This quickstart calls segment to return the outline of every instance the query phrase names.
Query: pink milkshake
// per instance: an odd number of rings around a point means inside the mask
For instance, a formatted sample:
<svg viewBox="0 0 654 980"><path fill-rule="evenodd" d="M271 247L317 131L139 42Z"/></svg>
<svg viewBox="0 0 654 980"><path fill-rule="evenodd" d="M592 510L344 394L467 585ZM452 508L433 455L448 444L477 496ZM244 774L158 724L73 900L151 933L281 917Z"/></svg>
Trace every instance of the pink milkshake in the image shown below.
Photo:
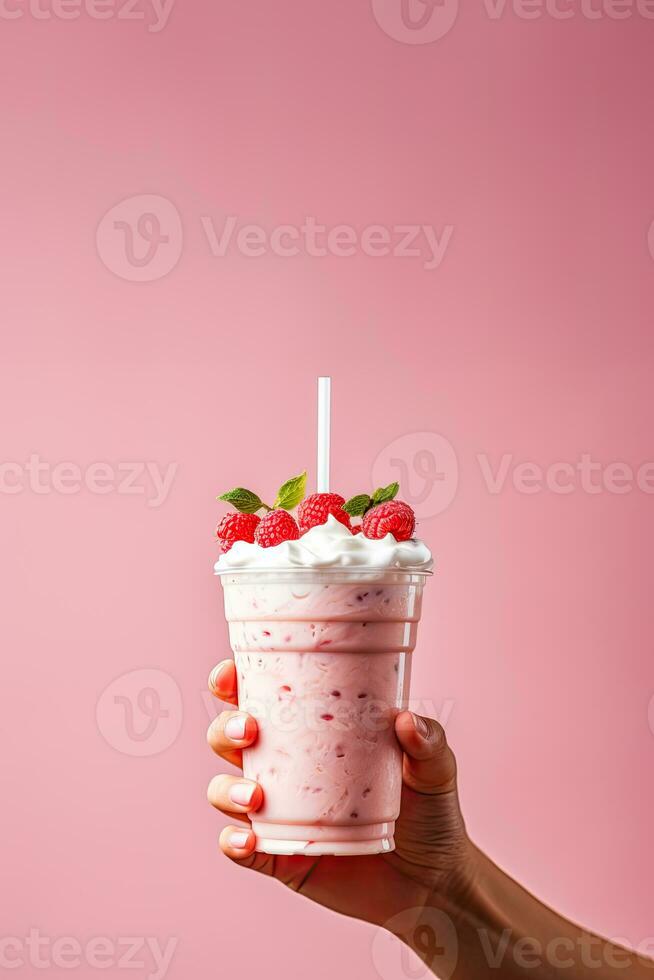
<svg viewBox="0 0 654 980"><path fill-rule="evenodd" d="M432 561L427 547L415 539L399 542L390 534L376 541L355 535L331 516L325 524L313 528L300 539L264 549L253 543L239 542L215 565L224 589L225 608L237 670L239 706L256 717L260 731L255 745L244 751L244 774L262 785L265 803L252 818L258 850L275 854L370 854L393 850L394 823L399 813L401 785L401 754L394 731L394 717L406 704L424 582Z"/></svg>

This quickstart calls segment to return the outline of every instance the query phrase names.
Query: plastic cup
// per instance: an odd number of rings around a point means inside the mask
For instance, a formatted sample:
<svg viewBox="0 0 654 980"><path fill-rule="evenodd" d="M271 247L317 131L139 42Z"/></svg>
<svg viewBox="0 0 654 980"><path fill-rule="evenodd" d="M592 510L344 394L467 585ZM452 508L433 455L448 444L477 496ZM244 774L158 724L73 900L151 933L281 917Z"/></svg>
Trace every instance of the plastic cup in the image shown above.
<svg viewBox="0 0 654 980"><path fill-rule="evenodd" d="M387 852L394 848L394 824L399 813L402 775L402 754L394 732L394 718L406 705L424 582L429 572L404 570L316 569L253 570L248 568L221 571L226 616L237 670L239 707L257 718L259 733L255 744L243 752L244 775L263 786L264 803L251 820L259 851L273 854L348 855Z"/></svg>

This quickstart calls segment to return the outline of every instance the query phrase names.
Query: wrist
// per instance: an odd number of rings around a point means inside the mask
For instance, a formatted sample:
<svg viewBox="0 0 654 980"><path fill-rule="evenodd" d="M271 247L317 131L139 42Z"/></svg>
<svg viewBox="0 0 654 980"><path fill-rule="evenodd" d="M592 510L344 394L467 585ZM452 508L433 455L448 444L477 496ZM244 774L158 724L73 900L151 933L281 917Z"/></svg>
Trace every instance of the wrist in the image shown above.
<svg viewBox="0 0 654 980"><path fill-rule="evenodd" d="M422 912L404 932L401 938L413 951L437 976L457 980L479 980L488 975L488 952L480 937L500 935L505 926L501 912L493 898L494 884L489 880L495 870L501 874L483 853L466 838L465 847L456 868L439 882L428 895Z"/></svg>
<svg viewBox="0 0 654 980"><path fill-rule="evenodd" d="M484 854L466 837L455 867L432 889L426 904L448 915L456 922L460 921L482 902L483 890L483 868Z"/></svg>

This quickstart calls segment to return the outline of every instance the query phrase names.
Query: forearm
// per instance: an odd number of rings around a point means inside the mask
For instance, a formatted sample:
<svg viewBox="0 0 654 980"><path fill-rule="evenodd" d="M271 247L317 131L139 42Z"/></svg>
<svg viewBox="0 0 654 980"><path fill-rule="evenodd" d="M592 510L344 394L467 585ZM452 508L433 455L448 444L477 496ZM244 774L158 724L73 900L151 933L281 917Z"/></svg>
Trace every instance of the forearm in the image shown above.
<svg viewBox="0 0 654 980"><path fill-rule="evenodd" d="M592 934L563 918L544 905L496 866L474 847L471 858L471 874L466 886L444 898L434 894L418 926L407 939L414 950L437 975L453 980L485 980L489 978L507 980L528 977L534 980L551 980L560 976L566 980L594 980L617 977L633 980L654 980L654 962Z"/></svg>

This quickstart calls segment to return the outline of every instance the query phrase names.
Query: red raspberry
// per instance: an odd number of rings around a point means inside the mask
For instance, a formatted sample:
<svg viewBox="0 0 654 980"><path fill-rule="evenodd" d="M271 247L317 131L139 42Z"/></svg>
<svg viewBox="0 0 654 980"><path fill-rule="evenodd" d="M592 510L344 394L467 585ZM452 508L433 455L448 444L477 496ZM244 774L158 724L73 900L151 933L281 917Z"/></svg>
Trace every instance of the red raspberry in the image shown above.
<svg viewBox="0 0 654 980"><path fill-rule="evenodd" d="M306 531L315 526L325 524L330 513L340 522L350 528L350 516L341 508L345 501L343 497L336 493L314 493L306 498L298 507L297 516L299 526L301 531Z"/></svg>
<svg viewBox="0 0 654 980"><path fill-rule="evenodd" d="M296 540L301 536L295 519L286 511L282 509L277 509L269 512L262 518L255 532L255 541L262 547L271 547L287 540Z"/></svg>
<svg viewBox="0 0 654 980"><path fill-rule="evenodd" d="M216 530L216 534L221 546L222 553L228 552L235 542L239 540L253 543L255 539L255 531L260 521L259 517L255 514L227 513L221 521Z"/></svg>
<svg viewBox="0 0 654 980"><path fill-rule="evenodd" d="M374 539L382 538L390 532L399 541L411 539L415 529L415 514L409 505L401 501L393 500L380 504L374 507L366 513L363 519L363 531L366 537Z"/></svg>

